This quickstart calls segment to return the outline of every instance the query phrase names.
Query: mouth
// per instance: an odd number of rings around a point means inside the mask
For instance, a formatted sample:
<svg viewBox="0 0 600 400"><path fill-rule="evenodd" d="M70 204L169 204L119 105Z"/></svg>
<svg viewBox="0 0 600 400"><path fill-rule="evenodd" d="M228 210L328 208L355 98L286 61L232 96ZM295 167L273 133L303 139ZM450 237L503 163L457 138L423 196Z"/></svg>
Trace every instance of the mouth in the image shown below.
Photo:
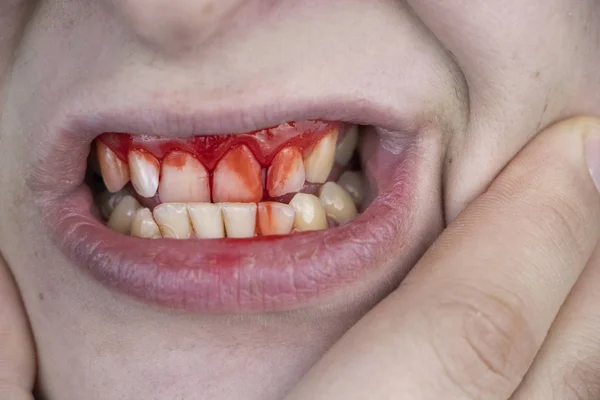
<svg viewBox="0 0 600 400"><path fill-rule="evenodd" d="M409 230L415 167L414 135L396 135L384 129L338 121L308 120L282 123L274 127L243 133L184 135L161 135L100 130L77 124L63 130L60 145L53 144L35 172L32 180L46 227L57 245L69 259L106 286L145 302L165 307L211 313L281 311L309 305L335 295L340 289L367 279L397 256L397 248Z"/></svg>

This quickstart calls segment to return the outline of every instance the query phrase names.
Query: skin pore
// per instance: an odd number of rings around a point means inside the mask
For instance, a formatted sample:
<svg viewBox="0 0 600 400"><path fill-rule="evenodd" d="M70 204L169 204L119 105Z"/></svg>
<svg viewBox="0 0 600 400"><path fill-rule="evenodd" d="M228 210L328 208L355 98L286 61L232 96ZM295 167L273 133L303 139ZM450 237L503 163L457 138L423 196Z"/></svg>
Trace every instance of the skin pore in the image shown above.
<svg viewBox="0 0 600 400"><path fill-rule="evenodd" d="M520 2L364 1L186 1L174 3L161 0L91 1L50 0L33 3L9 0L0 4L0 184L0 248L22 296L35 341L38 360L38 387L49 399L180 398L256 399L281 399L332 344L395 286L447 224L485 189L511 159L543 128L551 123L576 114L600 115L600 6L594 1L557 0ZM130 110L170 110L176 117L156 127L185 130L192 123L184 116L195 113L206 117L206 131L224 124L231 131L245 132L296 119L326 118L382 127L393 137L408 143L414 156L413 199L405 231L390 257L375 265L364 278L317 302L284 312L217 315L188 313L141 303L101 285L63 255L41 223L35 191L28 182L63 123L75 114L93 119Z"/></svg>

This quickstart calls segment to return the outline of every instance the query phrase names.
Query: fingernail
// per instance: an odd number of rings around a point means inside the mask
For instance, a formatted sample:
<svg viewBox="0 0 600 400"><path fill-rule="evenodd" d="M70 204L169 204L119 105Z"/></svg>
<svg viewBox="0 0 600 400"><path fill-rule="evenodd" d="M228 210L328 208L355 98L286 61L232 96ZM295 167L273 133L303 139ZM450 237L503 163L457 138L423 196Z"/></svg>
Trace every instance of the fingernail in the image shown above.
<svg viewBox="0 0 600 400"><path fill-rule="evenodd" d="M600 127L596 126L592 126L585 143L585 153L588 169L596 187L600 192Z"/></svg>

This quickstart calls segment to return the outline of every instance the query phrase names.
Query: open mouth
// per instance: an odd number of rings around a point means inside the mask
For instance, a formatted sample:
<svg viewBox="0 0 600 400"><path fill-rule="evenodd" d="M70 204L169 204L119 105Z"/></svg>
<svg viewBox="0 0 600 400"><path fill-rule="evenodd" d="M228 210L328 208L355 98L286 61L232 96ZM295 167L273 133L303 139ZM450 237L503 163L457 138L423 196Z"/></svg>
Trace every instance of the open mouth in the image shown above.
<svg viewBox="0 0 600 400"><path fill-rule="evenodd" d="M390 272L406 273L406 260L399 262L409 245L418 155L417 134L392 132L374 126L322 120L283 123L273 127L245 133L198 134L186 129L182 135L172 128L164 134L142 115L121 115L76 119L62 127L39 161L30 182L48 234L69 260L106 286L150 304L198 312L250 312L283 311L326 301L350 286L373 280L390 282Z"/></svg>
<svg viewBox="0 0 600 400"><path fill-rule="evenodd" d="M170 238L175 239L213 239L287 235L301 232L322 230L346 224L355 219L367 195L365 183L356 151L360 134L359 125L307 121L299 123L293 122L254 132L234 135L214 135L179 138L136 136L120 133L104 133L95 140L95 150L90 155L88 182L107 226L118 233L146 239Z"/></svg>

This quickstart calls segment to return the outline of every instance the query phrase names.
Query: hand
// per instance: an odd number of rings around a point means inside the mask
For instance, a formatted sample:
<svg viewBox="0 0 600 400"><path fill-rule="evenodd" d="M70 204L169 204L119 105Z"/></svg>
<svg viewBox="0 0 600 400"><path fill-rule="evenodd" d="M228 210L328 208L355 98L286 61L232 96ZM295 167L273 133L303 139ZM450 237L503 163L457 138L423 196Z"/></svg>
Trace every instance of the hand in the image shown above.
<svg viewBox="0 0 600 400"><path fill-rule="evenodd" d="M21 400L33 400L32 392L35 374L35 358L33 342L31 338L28 321L20 297L5 261L0 254L0 399Z"/></svg>
<svg viewBox="0 0 600 400"><path fill-rule="evenodd" d="M591 256L600 236L600 198L588 171L586 156L593 176L600 181L600 122L589 118L579 118L554 125L539 135L513 160L484 193L450 224L397 290L373 309L332 348L289 395L288 399L498 399L598 399L600 392L600 250Z"/></svg>

